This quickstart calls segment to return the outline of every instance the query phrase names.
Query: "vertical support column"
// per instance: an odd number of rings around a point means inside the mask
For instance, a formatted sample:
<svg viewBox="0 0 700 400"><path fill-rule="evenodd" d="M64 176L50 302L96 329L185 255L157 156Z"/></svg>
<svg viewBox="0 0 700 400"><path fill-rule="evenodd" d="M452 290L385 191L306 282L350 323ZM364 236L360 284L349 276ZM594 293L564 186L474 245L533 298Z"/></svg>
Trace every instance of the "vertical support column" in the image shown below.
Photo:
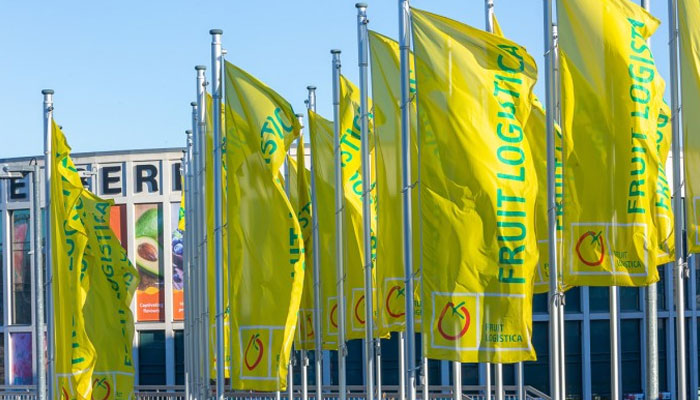
<svg viewBox="0 0 700 400"><path fill-rule="evenodd" d="M198 394L200 399L208 399L210 390L209 379L210 364L209 351L209 326L207 292L207 236L205 209L207 205L205 196L206 184L205 164L204 160L206 145L206 97L205 88L206 82L205 73L206 67L198 64L195 68L197 75L196 89L197 93L197 127L194 138L195 157L194 162L194 201L193 208L196 214L194 237L196 249L196 279L193 299L197 312L195 341L197 340L198 354L196 374L197 378Z"/></svg>
<svg viewBox="0 0 700 400"><path fill-rule="evenodd" d="M411 173L411 136L410 125L411 121L410 110L410 93L409 78L411 66L409 65L410 55L410 8L408 0L398 0L398 7L400 62L401 98L400 106L401 110L401 149L402 188L403 252L406 320L405 355L406 362L405 373L406 400L416 400L415 329L413 262L412 194L413 184ZM424 372L425 379L424 386L424 398L428 397L427 368Z"/></svg>
<svg viewBox="0 0 700 400"><path fill-rule="evenodd" d="M399 387L398 400L406 400L406 371L405 367L406 363L405 351L405 341L404 332L397 332L398 352L399 376Z"/></svg>
<svg viewBox="0 0 700 400"><path fill-rule="evenodd" d="M54 92L51 88L42 90L43 100L43 109L44 155L45 191L45 202L47 223L46 246L46 263L48 308L47 313L50 317L47 322L47 333L48 341L47 345L48 355L48 376L47 399L54 399L55 355L55 340L53 310L54 306L52 292L52 256L51 200L52 150L51 141L53 118L53 96Z"/></svg>
<svg viewBox="0 0 700 400"><path fill-rule="evenodd" d="M676 342L676 365L677 387L677 400L687 400L685 320L685 306L684 301L685 279L687 275L687 266L685 260L684 243L685 221L684 217L682 191L683 171L681 167L680 118L679 82L678 67L678 52L679 40L677 24L677 0L669 0L669 35L671 82L672 137L673 199L675 243L675 257L676 261L674 270L675 292L675 310L676 322L675 326Z"/></svg>
<svg viewBox="0 0 700 400"><path fill-rule="evenodd" d="M35 351L37 363L37 394L38 400L46 400L46 376L44 350L45 339L44 332L44 307L43 258L43 254L41 240L42 233L41 212L41 197L40 174L40 167L36 164L32 173L32 201L34 228L34 250L33 254L34 262L34 280L36 312L35 311L36 318L34 331L36 347Z"/></svg>
<svg viewBox="0 0 700 400"><path fill-rule="evenodd" d="M314 339L315 345L315 366L316 388L316 400L322 400L322 383L323 379L322 374L322 360L323 356L322 351L322 319L320 275L320 243L318 217L317 210L316 186L313 161L311 157L310 167L311 172L312 221L313 249L314 298L314 329L315 335ZM314 112L316 111L316 86L307 86L308 94L308 109Z"/></svg>
<svg viewBox="0 0 700 400"><path fill-rule="evenodd" d="M333 111L334 115L334 148L335 180L336 238L335 236L337 293L338 325L338 366L339 400L346 400L347 391L346 378L346 361L347 349L346 344L345 289L344 285L345 281L343 224L344 220L344 195L341 160L339 108L340 102L340 73L341 67L340 56L341 50L331 50L332 58Z"/></svg>
<svg viewBox="0 0 700 400"><path fill-rule="evenodd" d="M549 365L551 394L553 400L563 400L561 389L562 376L560 374L560 347L557 340L559 336L559 315L558 308L561 302L561 295L558 283L558 256L556 239L557 235L556 222L555 162L554 151L555 87L554 70L554 53L556 49L554 45L552 26L552 0L543 0L544 18L545 77L546 91L547 176L548 220L548 238L550 266L549 271L549 313L550 361Z"/></svg>
<svg viewBox="0 0 700 400"><path fill-rule="evenodd" d="M453 361L452 363L453 373L453 400L462 400L462 384L461 367L461 363Z"/></svg>
<svg viewBox="0 0 700 400"><path fill-rule="evenodd" d="M185 157L183 163L184 169L185 183L183 189L185 192L185 230L183 237L185 246L185 266L184 275L185 289L184 293L185 307L185 319L184 323L185 333L185 382L186 400L193 400L193 373L195 369L193 363L195 358L194 347L195 343L192 335L193 327L192 286L192 276L193 254L194 250L192 234L192 222L193 217L192 208L192 144L192 140L193 131L196 127L196 103L192 101L192 130L186 131L187 139Z"/></svg>
<svg viewBox="0 0 700 400"><path fill-rule="evenodd" d="M611 400L619 400L621 392L620 382L619 365L620 360L619 355L619 324L618 301L618 288L612 285L609 289L610 326L610 357L611 367L610 371L611 377Z"/></svg>
<svg viewBox="0 0 700 400"><path fill-rule="evenodd" d="M222 200L222 131L221 116L222 84L221 67L222 59L221 36L223 31L219 29L213 29L209 31L212 36L211 52L212 60L212 70L213 122L214 154L213 172L214 180L214 213L215 269L216 299L215 303L216 333L216 394L218 400L224 400L225 379L224 370L225 366L224 339L224 287L223 264L222 211L223 207Z"/></svg>
<svg viewBox="0 0 700 400"><path fill-rule="evenodd" d="M367 3L357 3L358 53L360 101L361 153L362 187L363 247L365 311L366 320L365 325L365 357L366 379L365 383L367 400L374 400L374 389L375 367L373 338L374 334L373 305L373 268L371 244L371 169L369 153L369 130L368 85L368 69L369 47L367 26L369 22L366 11Z"/></svg>

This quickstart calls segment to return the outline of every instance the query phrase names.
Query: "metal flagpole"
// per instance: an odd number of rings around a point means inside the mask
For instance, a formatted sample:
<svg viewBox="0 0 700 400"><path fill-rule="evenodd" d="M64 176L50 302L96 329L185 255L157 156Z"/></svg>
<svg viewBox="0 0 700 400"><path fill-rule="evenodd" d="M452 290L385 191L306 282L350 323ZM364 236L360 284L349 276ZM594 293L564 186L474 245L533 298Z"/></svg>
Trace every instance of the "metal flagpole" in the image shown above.
<svg viewBox="0 0 700 400"><path fill-rule="evenodd" d="M453 373L453 400L462 400L462 385L461 366L461 362L452 361Z"/></svg>
<svg viewBox="0 0 700 400"><path fill-rule="evenodd" d="M559 335L559 314L558 309L561 299L561 295L558 285L558 264L556 244L557 231L556 226L555 160L554 153L554 110L555 106L554 57L555 48L553 43L552 20L552 0L543 0L544 18L544 31L546 99L547 157L547 187L548 209L548 239L550 264L549 269L549 338L550 361L549 368L552 400L563 400L562 394L560 390L561 383L560 370L560 349L557 339Z"/></svg>
<svg viewBox="0 0 700 400"><path fill-rule="evenodd" d="M406 371L405 367L406 363L405 351L405 341L404 332L397 332L398 345L398 349L399 379L399 387L398 400L406 400L406 381L405 377Z"/></svg>
<svg viewBox="0 0 700 400"><path fill-rule="evenodd" d="M187 285L185 293L185 299L188 300L188 307L185 314L185 319L189 326L190 382L190 395L193 399L197 393L198 368L196 368L197 361L201 358L198 351L196 338L197 320L198 316L195 304L196 299L195 282L196 255L197 253L195 220L195 172L194 155L195 149L194 142L198 126L198 113L197 102L191 102L192 112L192 130L188 138L188 153L187 172L188 178L186 190L186 227L185 238L187 239L189 252L187 256L189 263L188 270L185 281Z"/></svg>
<svg viewBox="0 0 700 400"><path fill-rule="evenodd" d="M609 289L610 326L610 341L611 367L610 371L611 377L611 400L620 400L619 363L619 344L618 340L619 336L618 294L618 289L616 286L611 286Z"/></svg>
<svg viewBox="0 0 700 400"><path fill-rule="evenodd" d="M373 307L373 293L371 235L371 222L372 218L370 205L371 199L371 170L369 152L369 143L368 120L369 116L368 101L368 50L369 46L367 25L369 21L366 13L367 3L357 3L358 41L358 61L360 80L360 111L361 145L363 232L364 274L365 317L365 344L366 392L367 400L374 400L374 374L375 368L373 338L374 334Z"/></svg>
<svg viewBox="0 0 700 400"><path fill-rule="evenodd" d="M192 204L191 205L192 213L190 234L191 238L193 263L192 268L192 318L193 328L192 337L194 349L193 351L194 355L192 363L193 367L193 394L196 399L201 399L202 389L202 372L204 363L202 354L201 323L202 314L200 308L200 279L201 269L203 264L201 260L201 251L200 222L198 213L200 208L199 199L201 187L199 182L200 136L199 105L202 103L198 101L196 107L197 113L193 138L191 173ZM199 76L199 71L197 71L197 87L201 86L200 79L203 81L203 70L201 79Z"/></svg>
<svg viewBox="0 0 700 400"><path fill-rule="evenodd" d="M194 300L198 314L197 323L197 334L195 338L198 342L198 392L201 400L207 398L210 390L209 379L210 364L209 353L209 326L207 294L207 245L205 216L206 200L205 202L206 178L204 168L205 164L204 160L206 145L206 102L205 87L206 83L205 74L206 66L199 65L194 68L197 72L197 99L198 125L195 136L195 157L194 164L195 200L194 209L197 215L195 223L195 229L197 264L197 280Z"/></svg>
<svg viewBox="0 0 700 400"><path fill-rule="evenodd" d="M344 239L343 235L344 211L344 194L342 182L342 168L341 161L339 108L340 104L340 73L341 67L340 56L341 50L331 50L332 58L333 109L334 117L334 146L335 180L336 236L335 240L336 262L338 325L338 368L339 400L346 400L347 389L346 384L346 358L347 352L346 341L345 296Z"/></svg>
<svg viewBox="0 0 700 400"><path fill-rule="evenodd" d="M407 400L416 400L415 330L413 262L412 199L411 155L410 106L410 88L409 83L410 67L409 63L410 49L410 8L408 0L398 0L398 6L400 61L401 96L401 118L402 188L403 250L404 272L406 323L405 348L405 374L406 378L405 387ZM424 394L427 395L428 387L426 369Z"/></svg>
<svg viewBox="0 0 700 400"><path fill-rule="evenodd" d="M192 130L186 131L187 138L185 159L183 163L184 169L185 183L183 189L185 192L185 231L183 235L185 250L185 268L184 272L185 278L185 290L184 294L185 306L185 354L186 358L185 363L186 368L185 372L186 394L186 400L193 400L192 381L194 369L193 365L194 355L194 343L192 335L192 319L193 315L192 302L192 267L193 261L192 228L192 195L191 191L192 175L191 160L192 162L192 137L193 131L196 127L196 103L192 101Z"/></svg>
<svg viewBox="0 0 700 400"><path fill-rule="evenodd" d="M646 334L646 372L645 393L647 398L652 399L658 399L659 395L658 342L657 295L657 283L652 283L645 289L645 312ZM650 12L650 0L641 0L641 6ZM651 42L649 39L646 44L651 47Z"/></svg>
<svg viewBox="0 0 700 400"><path fill-rule="evenodd" d="M301 349L300 352L300 365L302 385L302 400L308 400L308 366L309 362L306 350ZM305 157L304 150L304 121L303 114L297 113L296 116L301 127L299 137L297 140L297 152L302 151L302 153ZM298 176L306 172L299 169L297 172Z"/></svg>
<svg viewBox="0 0 700 400"><path fill-rule="evenodd" d="M213 174L214 178L214 222L215 260L216 308L215 312L216 322L216 394L218 400L224 400L225 380L224 325L224 280L223 273L222 204L222 133L221 112L222 90L221 61L222 54L221 41L222 29L213 29L209 31L212 36L211 50L212 62L213 132L214 150Z"/></svg>
<svg viewBox="0 0 700 400"><path fill-rule="evenodd" d="M35 337L37 359L38 393L38 400L46 400L46 378L44 348L45 341L44 330L44 310L43 273L42 269L43 254L41 242L42 231L41 216L41 207L40 168L37 163L31 173L33 188L32 186L33 193L32 200L34 228L34 250L33 254L34 264L34 279L36 310Z"/></svg>
<svg viewBox="0 0 700 400"><path fill-rule="evenodd" d="M322 319L321 304L320 281L320 244L316 194L316 185L314 171L313 158L311 157L310 167L311 171L312 222L313 258L314 290L314 317L315 365L316 395L316 400L322 400ZM308 107L312 112L316 110L316 86L307 86L308 94Z"/></svg>
<svg viewBox="0 0 700 400"><path fill-rule="evenodd" d="M559 372L560 379L559 383L560 395L562 398L566 398L566 383L565 378L566 374L565 345L565 317L564 313L565 293L560 291L559 295L560 300L558 306L558 314L559 336L557 342L559 346ZM557 25L553 23L552 28L554 55L554 71L553 75L555 84L554 89L554 119L556 123L560 122L561 115L560 100L559 58L558 45L558 29ZM559 279L560 287L563 287L562 277L560 273ZM559 255L559 242L555 240L557 244L557 251Z"/></svg>
<svg viewBox="0 0 700 400"><path fill-rule="evenodd" d="M493 19L494 15L494 0L485 0L485 21L486 31L493 33L494 29L494 23ZM494 367L495 374L496 400L503 400L503 386L502 365L497 363ZM489 399L491 395L490 386L491 388L490 371L491 373L490 363L486 363L487 375L487 396Z"/></svg>
<svg viewBox="0 0 700 400"><path fill-rule="evenodd" d="M524 363L520 362L516 364L516 378L517 392L516 399L519 400L525 400L524 385L523 364Z"/></svg>
<svg viewBox="0 0 700 400"><path fill-rule="evenodd" d="M678 51L679 40L677 24L677 0L669 0L669 33L671 80L672 138L673 187L673 199L675 243L675 254L676 264L674 272L675 287L676 329L676 358L677 400L687 400L685 323L685 306L684 301L685 279L687 275L684 247L685 222L683 208L682 189L683 171L681 167L680 118L678 62L679 58Z"/></svg>
<svg viewBox="0 0 700 400"><path fill-rule="evenodd" d="M54 91L51 89L42 89L43 101L44 158L45 188L45 203L47 223L46 242L46 270L47 280L46 285L48 301L48 307L47 314L49 317L47 321L47 330L48 372L47 399L54 399L55 355L54 312L54 308L52 284L52 263L51 226L52 222L51 215L51 161L52 151L51 140L53 117L53 97Z"/></svg>
<svg viewBox="0 0 700 400"><path fill-rule="evenodd" d="M422 357L422 373L423 385L422 400L429 400L429 376L428 371L429 363L427 357ZM424 346L422 346L421 350L424 354ZM415 392L415 387L414 390Z"/></svg>
<svg viewBox="0 0 700 400"><path fill-rule="evenodd" d="M492 390L492 386L491 367L491 363L484 363L485 369L485 394L487 399L491 399Z"/></svg>

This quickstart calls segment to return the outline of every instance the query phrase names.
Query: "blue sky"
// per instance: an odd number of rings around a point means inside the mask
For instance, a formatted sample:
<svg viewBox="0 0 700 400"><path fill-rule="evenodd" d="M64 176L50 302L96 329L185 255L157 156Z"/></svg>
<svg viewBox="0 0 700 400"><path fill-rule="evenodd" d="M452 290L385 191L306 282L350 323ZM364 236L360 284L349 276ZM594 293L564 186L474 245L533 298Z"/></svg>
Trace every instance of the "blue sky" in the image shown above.
<svg viewBox="0 0 700 400"><path fill-rule="evenodd" d="M63 127L75 152L185 146L184 130L190 127L190 102L195 99L195 64L210 65L210 28L224 29L223 42L228 52L227 59L245 69L279 92L292 103L297 112L303 111L307 84L318 86L318 111L325 116L331 116L331 48L342 49L343 73L357 82L357 41L355 1L339 0L174 1L154 0L144 1L124 0L107 2L29 0L5 2L0 23L0 138L0 158L33 155L43 152L41 101L41 88L55 89L55 117ZM495 0L495 10L506 36L524 45L535 58L541 71L536 93L543 95L542 0ZM484 0L413 0L413 6L435 12L480 28L484 26ZM398 32L397 0L369 1L370 28L395 38ZM666 1L652 0L652 12L663 23L651 41L658 67L668 83L668 34Z"/></svg>

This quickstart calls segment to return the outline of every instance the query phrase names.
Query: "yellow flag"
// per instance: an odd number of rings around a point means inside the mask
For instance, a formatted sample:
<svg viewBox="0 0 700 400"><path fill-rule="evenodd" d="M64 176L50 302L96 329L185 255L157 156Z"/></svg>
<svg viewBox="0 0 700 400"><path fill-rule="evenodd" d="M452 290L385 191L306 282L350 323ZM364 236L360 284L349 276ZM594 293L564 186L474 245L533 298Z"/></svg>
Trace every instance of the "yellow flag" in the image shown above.
<svg viewBox="0 0 700 400"><path fill-rule="evenodd" d="M346 323L346 340L365 338L365 324L366 320L365 309L363 235L362 204L362 184L363 180L361 164L360 91L351 81L341 75L340 80L340 114L339 118L340 132L341 161L345 201L344 206L345 215L344 224L344 252ZM376 192L374 182L374 168L372 168L371 187L371 225L372 265L376 254ZM373 289L373 307L375 314L377 304L376 293ZM375 269L372 268L372 288L375 289ZM372 128L372 115L370 114L370 131ZM374 159L374 149L370 153L370 158ZM369 110L373 106L369 101ZM369 142L373 144L371 136Z"/></svg>
<svg viewBox="0 0 700 400"><path fill-rule="evenodd" d="M524 48L511 41L434 14L412 9L420 132L421 213L423 246L424 328L427 357L465 362L487 362L508 363L536 359L531 339L532 288L538 252L534 228L537 179L529 144L523 129L531 110L530 97L537 75L536 63Z"/></svg>
<svg viewBox="0 0 700 400"><path fill-rule="evenodd" d="M369 36L372 76L372 92L374 103L374 130L376 137L375 157L376 161L377 217L376 295L379 333L384 336L389 332L405 330L405 281L403 250L402 176L400 55L398 42L370 30ZM418 210L417 190L412 190L412 212L413 228L414 270L418 269L420 257L419 249ZM418 179L417 168L416 115L415 102L411 102L411 144L412 176L414 181ZM415 316L416 330L420 331L421 318L420 283L416 278L415 285ZM415 76L410 70L410 93L415 96ZM410 54L409 65L413 66L413 56Z"/></svg>
<svg viewBox="0 0 700 400"><path fill-rule="evenodd" d="M656 266L658 242L654 204L659 161L656 149L656 129L664 86L646 42L659 25L659 21L633 2L622 0L610 0L595 2L584 0L557 0L561 70L562 110L562 125L564 137L564 170L565 192L563 271L564 283L568 285L617 286L644 286L659 280Z"/></svg>
<svg viewBox="0 0 700 400"><path fill-rule="evenodd" d="M678 9L680 44L680 64L682 88L681 93L684 162L685 174L685 194L687 222L687 252L692 253L700 252L700 175L696 172L700 170L700 135L697 131L700 127L700 116L697 111L700 107L700 55L697 50L700 45L700 3L688 0L678 0Z"/></svg>
<svg viewBox="0 0 700 400"><path fill-rule="evenodd" d="M134 366L132 356L132 347L134 332L134 319L130 307L139 279L139 274L129 260L127 254L109 225L111 201L104 200L85 190L81 199L85 210L83 218L88 232L88 241L84 260L87 266L86 272L90 285L83 311L88 335L97 355L95 369L92 375L92 399L119 400L131 400L134 396Z"/></svg>
<svg viewBox="0 0 700 400"><path fill-rule="evenodd" d="M290 201L295 211L301 228L304 245L305 262L304 267L304 285L299 313L297 329L294 345L296 350L314 350L315 339L314 322L314 278L312 256L312 209L310 187L310 172L305 166L304 144L298 144L296 162L292 157L288 157L289 173L290 178L289 187L289 195ZM304 142L301 136L298 142Z"/></svg>
<svg viewBox="0 0 700 400"><path fill-rule="evenodd" d="M310 139L317 207L314 212L318 221L319 237L318 247L321 284L321 298L322 346L324 350L338 350L338 314L335 238L336 234L335 211L335 193L334 140L334 126L332 122L325 119L309 109L308 115L309 135Z"/></svg>
<svg viewBox="0 0 700 400"><path fill-rule="evenodd" d="M183 175L181 186L181 198L180 205L178 211L178 228L181 232L185 231L186 224L185 219L185 192L184 177Z"/></svg>
<svg viewBox="0 0 700 400"><path fill-rule="evenodd" d="M549 262L547 180L546 114L543 106L533 92L531 101L533 107L524 128L525 133L530 145L539 188L537 195L535 213L535 231L540 255L535 276L534 293L547 293L549 289ZM562 134L559 125L555 123L555 186L557 227L557 250L561 260L561 234L563 230L562 220L563 214L562 202L563 194ZM494 14L493 19L494 34L505 38Z"/></svg>
<svg viewBox="0 0 700 400"><path fill-rule="evenodd" d="M81 218L84 206L82 198L85 190L70 155L70 149L62 132L54 120L52 127L51 142L52 149L51 166L52 173L51 186L51 218L50 223L51 235L51 263L52 267L55 341L55 371L54 392L56 398L69 399L90 400L92 391L92 374L95 366L96 356L95 350L86 333L83 311L88 289L87 262L83 257L88 241L88 232Z"/></svg>
<svg viewBox="0 0 700 400"><path fill-rule="evenodd" d="M206 93L206 110L205 114L206 122L205 151L204 155L205 169L206 235L207 239L206 244L207 252L206 256L207 270L207 299L209 311L209 344L210 376L215 377L217 361L216 332L216 283L215 252L214 177L214 155L213 104L213 97ZM229 291L231 286L224 284L224 356L225 377L230 379L231 359ZM222 225L227 226L227 212L226 167L225 138L222 159L222 199L223 203L222 212ZM225 228L222 232L223 256L223 275L226 280L229 275L228 240L228 232ZM221 122L225 120L223 108Z"/></svg>
<svg viewBox="0 0 700 400"><path fill-rule="evenodd" d="M654 198L655 214L657 230L658 247L656 264L661 265L667 263L673 262L675 257L674 228L674 215L671 202L671 190L665 169L671 145L671 111L669 106L664 102L662 102L657 123L657 128L655 138L655 144L656 153L659 159L658 170L658 177L655 188Z"/></svg>
<svg viewBox="0 0 700 400"><path fill-rule="evenodd" d="M277 177L289 146L299 135L300 126L290 104L280 96L248 73L227 62L225 66L228 199L228 223L231 261L231 336L233 344L233 386L238 389L272 391L285 389L288 364L297 321L304 279L304 250L300 227L295 213Z"/></svg>

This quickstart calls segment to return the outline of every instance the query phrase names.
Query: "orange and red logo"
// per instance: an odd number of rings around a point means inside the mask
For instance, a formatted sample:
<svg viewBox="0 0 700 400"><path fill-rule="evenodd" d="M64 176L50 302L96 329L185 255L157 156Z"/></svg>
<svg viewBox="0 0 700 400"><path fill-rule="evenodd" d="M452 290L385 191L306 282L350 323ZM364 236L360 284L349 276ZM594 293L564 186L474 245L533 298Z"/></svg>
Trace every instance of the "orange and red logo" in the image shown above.
<svg viewBox="0 0 700 400"><path fill-rule="evenodd" d="M264 352L264 348L262 340L260 338L260 334L257 333L252 335L246 347L244 355L244 362L247 369L251 371L257 367L260 363L262 359Z"/></svg>
<svg viewBox="0 0 700 400"><path fill-rule="evenodd" d="M338 306L336 302L331 309L330 314L330 320L331 324L334 328L338 328L337 321L337 312Z"/></svg>
<svg viewBox="0 0 700 400"><path fill-rule="evenodd" d="M405 311L401 310L393 310L391 304L397 303L391 300L401 299L400 298L405 296L405 288L398 285L394 285L388 292L385 301L385 307L387 312L391 317L396 318L400 318L405 315Z"/></svg>
<svg viewBox="0 0 700 400"><path fill-rule="evenodd" d="M589 266L598 266L603 263L605 255L605 248L603 236L601 230L597 234L592 231L588 231L579 237L575 248L576 253L580 261ZM590 240L586 240L589 238L590 236Z"/></svg>
<svg viewBox="0 0 700 400"><path fill-rule="evenodd" d="M455 306L451 301L446 303L440 314L438 321L438 331L442 337L448 340L455 341L460 339L468 332L470 325L471 317L464 301ZM457 327L451 329L448 327ZM447 311L451 311L449 315Z"/></svg>
<svg viewBox="0 0 700 400"><path fill-rule="evenodd" d="M111 393L111 387L109 383L106 378L96 378L93 382L93 388L91 396L91 400L107 400ZM95 397L97 393L97 398Z"/></svg>
<svg viewBox="0 0 700 400"><path fill-rule="evenodd" d="M355 304L354 309L354 315L357 321L361 324L365 324L365 319L363 319L361 315L363 309L359 306L365 303L364 302L365 296L363 295L359 297L359 298Z"/></svg>

